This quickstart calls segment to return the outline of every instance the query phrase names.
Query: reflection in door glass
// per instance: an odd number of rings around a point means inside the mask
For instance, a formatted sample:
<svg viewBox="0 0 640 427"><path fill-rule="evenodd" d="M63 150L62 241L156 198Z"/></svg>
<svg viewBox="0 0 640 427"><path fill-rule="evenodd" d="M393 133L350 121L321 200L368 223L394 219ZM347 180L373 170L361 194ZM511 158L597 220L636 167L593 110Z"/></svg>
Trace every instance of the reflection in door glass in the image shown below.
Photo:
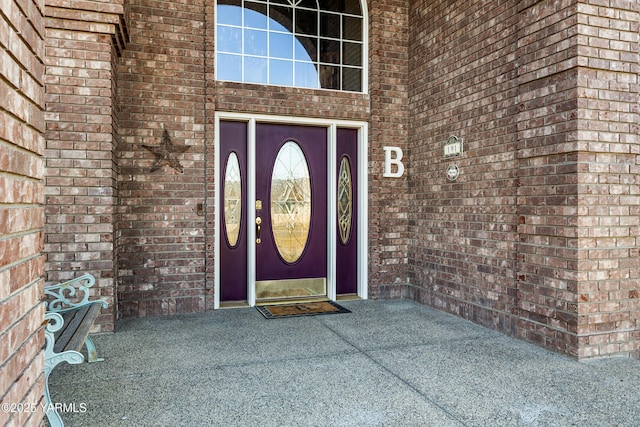
<svg viewBox="0 0 640 427"><path fill-rule="evenodd" d="M229 246L233 248L237 245L239 238L241 220L242 206L242 196L241 173L238 157L234 151L229 156L227 161L224 182L224 199L223 203L224 209L224 218L225 230Z"/></svg>
<svg viewBox="0 0 640 427"><path fill-rule="evenodd" d="M283 260L289 263L294 263L300 258L307 244L311 221L311 187L309 169L306 159L299 145L292 141L288 141L282 147L277 155L272 173L271 188L271 221L273 237L278 251Z"/></svg>

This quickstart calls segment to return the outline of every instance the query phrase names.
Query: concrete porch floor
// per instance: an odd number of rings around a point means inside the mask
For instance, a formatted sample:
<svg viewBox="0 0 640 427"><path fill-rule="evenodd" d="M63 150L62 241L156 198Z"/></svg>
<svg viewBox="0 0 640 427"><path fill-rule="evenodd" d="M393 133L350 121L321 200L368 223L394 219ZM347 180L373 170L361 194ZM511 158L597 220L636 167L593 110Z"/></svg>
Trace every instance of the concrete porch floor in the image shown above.
<svg viewBox="0 0 640 427"><path fill-rule="evenodd" d="M60 365L51 373L50 385L53 402L84 404L87 412L61 413L65 426L531 426L640 426L640 360L617 358L578 362L441 312L407 301L342 301L353 313L321 316L266 320L255 308L229 309L200 314L123 320L117 326L117 333L94 336L94 342L105 362L79 365Z"/></svg>

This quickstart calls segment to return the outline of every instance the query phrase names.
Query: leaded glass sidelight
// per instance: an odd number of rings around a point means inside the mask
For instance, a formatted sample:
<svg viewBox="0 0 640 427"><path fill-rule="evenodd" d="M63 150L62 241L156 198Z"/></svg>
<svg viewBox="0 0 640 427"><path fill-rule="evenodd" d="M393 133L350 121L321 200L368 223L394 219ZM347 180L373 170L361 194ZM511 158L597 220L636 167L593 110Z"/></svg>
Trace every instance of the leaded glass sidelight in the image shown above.
<svg viewBox="0 0 640 427"><path fill-rule="evenodd" d="M216 8L216 79L262 84L329 89L359 92L363 91L365 25L360 0L218 0Z"/></svg>
<svg viewBox="0 0 640 427"><path fill-rule="evenodd" d="M347 156L343 156L341 160L338 176L338 184L337 188L338 194L338 225L341 243L344 245L348 244L351 233L353 218L353 184L350 163Z"/></svg>
<svg viewBox="0 0 640 427"><path fill-rule="evenodd" d="M241 172L238 157L234 151L228 157L226 164L226 169L224 181L224 199L223 203L224 209L224 223L226 236L229 246L233 248L237 245L239 239L240 231L242 208L242 195Z"/></svg>
<svg viewBox="0 0 640 427"><path fill-rule="evenodd" d="M284 261L288 263L295 263L303 253L308 241L311 222L311 188L309 168L303 152L299 145L293 141L288 141L282 147L276 157L272 173L271 186L271 207L270 207L272 231L278 252Z"/></svg>

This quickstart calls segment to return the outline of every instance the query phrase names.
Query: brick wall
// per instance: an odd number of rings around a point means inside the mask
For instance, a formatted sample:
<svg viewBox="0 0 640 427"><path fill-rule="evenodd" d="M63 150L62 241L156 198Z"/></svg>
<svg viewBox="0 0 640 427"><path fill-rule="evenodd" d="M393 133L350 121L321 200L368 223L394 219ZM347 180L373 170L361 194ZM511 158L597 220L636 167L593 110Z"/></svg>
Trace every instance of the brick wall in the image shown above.
<svg viewBox="0 0 640 427"><path fill-rule="evenodd" d="M210 207L215 206L215 183L217 171L215 167L215 145L214 130L215 124L214 115L209 112L215 111L216 100L215 73L215 1L206 1L204 5L204 35L203 39L205 48L203 54L205 62L204 74L205 84L205 93L204 104L205 114L204 123L205 127L204 154L206 160L204 164L204 191L203 196L205 248L204 258L205 272L205 310L214 310L215 298L214 292L216 272L215 263L215 223L216 213Z"/></svg>
<svg viewBox="0 0 640 427"><path fill-rule="evenodd" d="M116 161L114 150L117 139L114 102L116 86L112 63L122 47L124 37L123 6L117 3L86 2L81 9L70 9L67 2L48 0L46 4L46 66L45 70L46 114L46 210L45 243L47 281L54 283L70 279L86 272L95 275L97 282L93 297L105 299L109 304L97 322L99 330L112 331L115 317L114 296L114 232L116 197Z"/></svg>
<svg viewBox="0 0 640 427"><path fill-rule="evenodd" d="M168 1L137 0L129 2L131 42L124 53L118 72L121 106L120 127L122 134L120 150L120 207L117 244L119 257L118 291L119 295L119 312L126 317L130 317L203 311L207 300L205 279L204 217L197 214L197 205L204 202L205 159L204 148L205 80L203 40L205 11L203 1ZM184 169L183 173L165 164L151 172L156 156L142 145L151 147L160 145L165 129L174 146L187 146L188 150L176 157Z"/></svg>
<svg viewBox="0 0 640 427"><path fill-rule="evenodd" d="M637 163L639 150L637 137L638 5L634 2L564 2L532 1L522 5L519 47L519 84L520 231L518 293L521 318L519 336L580 358L618 354L634 354L638 349L638 210Z"/></svg>
<svg viewBox="0 0 640 427"><path fill-rule="evenodd" d="M43 89L43 43L44 31L42 6L39 2L22 1L0 3L0 374L0 403L40 405L44 388L43 375L44 361L43 354L44 336L40 327L44 317L44 307L40 302L43 291L44 258L42 257L44 212L42 206L44 199L44 170L42 156L44 150ZM15 413L0 411L0 425L41 425L43 411Z"/></svg>
<svg viewBox="0 0 640 427"><path fill-rule="evenodd" d="M383 178L384 158L383 146L396 146L409 153L408 130L409 26L409 2L402 0L368 1L369 21L369 92L370 99L369 134L369 290L371 298L405 298L409 279L407 273L408 223L408 208L409 198L407 182L408 172L401 178Z"/></svg>
<svg viewBox="0 0 640 427"><path fill-rule="evenodd" d="M577 40L575 36L575 27L578 21L577 8L573 2L523 2L520 6L520 23L518 49L519 63L518 130L519 180L520 186L518 192L520 242L518 246L518 302L520 319L518 335L526 339L577 356L577 291L581 280L578 266L579 234L577 219L579 212L578 187L579 157L577 84L578 72L576 68ZM540 61L539 50L549 57L547 61Z"/></svg>
<svg viewBox="0 0 640 427"><path fill-rule="evenodd" d="M410 218L409 268L416 299L480 323L578 358L615 354L638 355L638 275L637 98L638 6L636 2L529 1L505 2L424 2L413 5L411 28L410 142L411 146L410 191L416 195ZM450 134L465 139L465 155L457 160L442 158L442 144ZM458 163L462 176L453 184L443 177L447 164Z"/></svg>
<svg viewBox="0 0 640 427"><path fill-rule="evenodd" d="M638 243L640 219L640 189L638 179L640 155L638 132L638 71L640 5L635 1L590 1L577 3L580 24L577 31L578 66L577 87L579 104L577 134L580 144L578 180L578 197L580 210L577 222L579 229L579 241L578 267L580 274L577 303L578 309L578 357L589 357L613 354L640 354L640 288Z"/></svg>
<svg viewBox="0 0 640 427"><path fill-rule="evenodd" d="M515 328L514 311L516 304L515 273L517 234L516 196L517 182L516 133L516 104L517 89L515 60L518 16L512 2L461 1L412 1L410 15L410 75L409 186L412 199L410 213L409 267L414 299L491 327L513 334ZM464 139L464 154L460 159L443 158L443 144L452 135ZM444 173L449 165L458 165L461 174L456 181L449 182Z"/></svg>

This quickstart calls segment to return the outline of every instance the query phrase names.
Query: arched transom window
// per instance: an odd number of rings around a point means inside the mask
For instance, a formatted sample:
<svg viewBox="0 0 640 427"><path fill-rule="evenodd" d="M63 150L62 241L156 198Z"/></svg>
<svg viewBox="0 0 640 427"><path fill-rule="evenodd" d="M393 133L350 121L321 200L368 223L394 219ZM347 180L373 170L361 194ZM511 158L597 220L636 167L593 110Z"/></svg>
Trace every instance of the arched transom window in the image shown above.
<svg viewBox="0 0 640 427"><path fill-rule="evenodd" d="M218 0L216 11L217 32L216 37L216 79L221 80L287 86L328 89L363 92L364 24L360 0Z"/></svg>

